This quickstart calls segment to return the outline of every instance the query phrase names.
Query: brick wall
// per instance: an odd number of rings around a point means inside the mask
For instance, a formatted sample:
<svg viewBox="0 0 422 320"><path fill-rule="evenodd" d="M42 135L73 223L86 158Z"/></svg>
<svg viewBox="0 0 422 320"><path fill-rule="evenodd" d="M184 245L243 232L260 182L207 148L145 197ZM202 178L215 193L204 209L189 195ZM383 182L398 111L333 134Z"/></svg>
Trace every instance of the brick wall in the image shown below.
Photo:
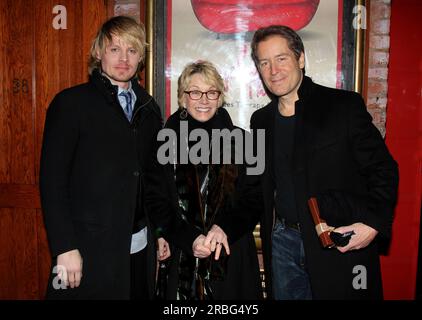
<svg viewBox="0 0 422 320"><path fill-rule="evenodd" d="M389 58L390 36L389 37L390 27L391 0L369 0L370 15L369 38L369 54L367 64L368 68L367 91L366 99L368 110L373 117L373 121L383 136L385 135L388 79L388 68Z"/></svg>

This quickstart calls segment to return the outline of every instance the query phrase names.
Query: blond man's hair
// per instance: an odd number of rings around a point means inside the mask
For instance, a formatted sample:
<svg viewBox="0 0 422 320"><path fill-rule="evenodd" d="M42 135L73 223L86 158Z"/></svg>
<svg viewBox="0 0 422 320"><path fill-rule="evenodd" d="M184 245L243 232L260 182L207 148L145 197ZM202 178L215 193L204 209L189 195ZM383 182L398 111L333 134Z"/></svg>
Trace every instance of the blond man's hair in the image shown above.
<svg viewBox="0 0 422 320"><path fill-rule="evenodd" d="M91 45L88 69L90 75L94 69L101 69L101 62L97 57L97 52L103 54L108 43L112 42L112 36L118 36L126 43L134 47L141 55L141 59L138 65L138 70L139 72L145 58L145 50L147 45L144 25L137 22L133 18L125 16L116 16L106 21L101 27Z"/></svg>

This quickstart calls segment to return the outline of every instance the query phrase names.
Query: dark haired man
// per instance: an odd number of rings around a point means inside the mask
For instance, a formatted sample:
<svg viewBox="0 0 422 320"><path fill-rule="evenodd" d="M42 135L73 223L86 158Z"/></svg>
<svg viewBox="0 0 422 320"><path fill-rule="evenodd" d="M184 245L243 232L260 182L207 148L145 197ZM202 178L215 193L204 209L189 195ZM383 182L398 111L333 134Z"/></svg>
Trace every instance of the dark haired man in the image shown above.
<svg viewBox="0 0 422 320"><path fill-rule="evenodd" d="M355 93L320 86L304 75L305 53L301 38L291 29L285 26L270 26L256 31L251 44L252 56L264 84L272 99L268 105L254 113L251 118L251 129L266 129L266 162L265 171L261 176L261 190L264 200L264 209L261 219L261 231L268 295L275 299L382 299L382 287L377 243L379 238L388 238L390 234L398 182L397 166L378 131L373 125L361 96ZM337 233L353 232L348 245L331 249L322 248L306 201L312 196L317 197L321 207L321 214L329 226L335 227Z"/></svg>

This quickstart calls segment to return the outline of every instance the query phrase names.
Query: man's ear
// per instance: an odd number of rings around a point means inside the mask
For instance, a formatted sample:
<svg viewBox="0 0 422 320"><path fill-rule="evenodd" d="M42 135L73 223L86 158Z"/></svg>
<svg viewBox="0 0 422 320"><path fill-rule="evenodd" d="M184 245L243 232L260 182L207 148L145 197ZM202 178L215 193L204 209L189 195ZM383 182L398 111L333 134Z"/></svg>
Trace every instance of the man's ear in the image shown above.
<svg viewBox="0 0 422 320"><path fill-rule="evenodd" d="M302 52L299 58L299 62L298 60L300 68L301 69L303 69L305 66L305 57L304 52Z"/></svg>
<svg viewBox="0 0 422 320"><path fill-rule="evenodd" d="M96 52L96 59L99 61L101 61L101 54L99 49L97 49Z"/></svg>

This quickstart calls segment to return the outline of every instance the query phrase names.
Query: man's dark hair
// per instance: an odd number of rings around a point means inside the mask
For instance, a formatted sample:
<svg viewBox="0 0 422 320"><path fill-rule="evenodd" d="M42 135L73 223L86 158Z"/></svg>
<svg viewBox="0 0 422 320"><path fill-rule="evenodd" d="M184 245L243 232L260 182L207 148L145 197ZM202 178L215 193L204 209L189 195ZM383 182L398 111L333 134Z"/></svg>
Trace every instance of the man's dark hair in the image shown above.
<svg viewBox="0 0 422 320"><path fill-rule="evenodd" d="M251 56L257 67L258 65L257 48L259 43L263 41L272 36L280 36L287 40L288 46L290 50L292 50L297 60L299 60L301 53L304 53L304 46L302 40L299 36L294 30L289 27L280 25L272 25L270 26L261 28L256 31L253 37L251 44Z"/></svg>

